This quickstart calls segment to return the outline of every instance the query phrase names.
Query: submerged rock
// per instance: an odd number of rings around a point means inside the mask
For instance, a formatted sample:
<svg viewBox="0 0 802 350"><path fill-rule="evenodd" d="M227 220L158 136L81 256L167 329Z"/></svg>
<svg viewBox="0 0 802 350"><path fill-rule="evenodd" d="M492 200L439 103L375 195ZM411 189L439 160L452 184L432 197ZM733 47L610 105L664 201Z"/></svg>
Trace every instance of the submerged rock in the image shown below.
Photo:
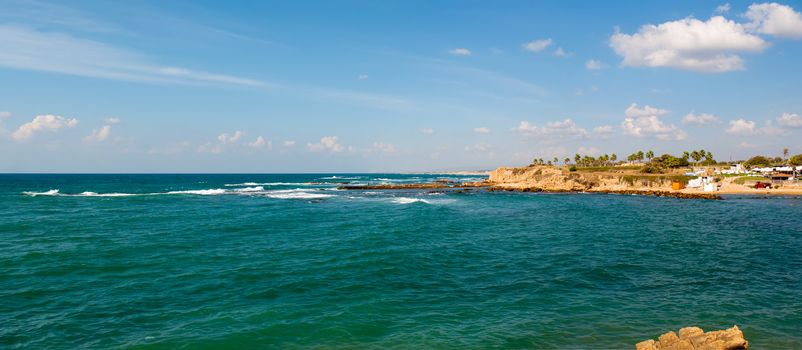
<svg viewBox="0 0 802 350"><path fill-rule="evenodd" d="M700 327L686 327L679 330L679 335L672 331L659 336L657 341L651 339L635 344L636 350L745 350L749 348L748 341L744 339L743 333L736 325L728 329L715 331L705 332Z"/></svg>

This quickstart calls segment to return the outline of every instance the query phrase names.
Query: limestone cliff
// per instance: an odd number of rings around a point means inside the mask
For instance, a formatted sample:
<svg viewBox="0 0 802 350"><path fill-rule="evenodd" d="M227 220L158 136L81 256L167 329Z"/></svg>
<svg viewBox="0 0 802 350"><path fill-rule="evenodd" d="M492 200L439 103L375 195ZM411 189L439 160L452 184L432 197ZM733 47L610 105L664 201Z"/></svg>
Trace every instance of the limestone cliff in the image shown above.
<svg viewBox="0 0 802 350"><path fill-rule="evenodd" d="M564 168L541 166L534 166L530 167L512 168L502 167L490 172L489 181L496 187L506 189L549 191L559 192L564 191L619 191L638 190L671 191L672 176L666 175L658 175L617 173L571 172Z"/></svg>

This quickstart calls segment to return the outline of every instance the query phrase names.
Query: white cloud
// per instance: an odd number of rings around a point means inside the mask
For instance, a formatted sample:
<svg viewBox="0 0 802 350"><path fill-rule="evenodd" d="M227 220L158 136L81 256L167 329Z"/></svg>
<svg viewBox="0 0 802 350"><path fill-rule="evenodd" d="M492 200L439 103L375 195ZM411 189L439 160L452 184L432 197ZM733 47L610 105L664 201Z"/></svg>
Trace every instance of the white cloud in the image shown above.
<svg viewBox="0 0 802 350"><path fill-rule="evenodd" d="M0 119L3 119L7 118L11 116L11 113L6 111L0 111Z"/></svg>
<svg viewBox="0 0 802 350"><path fill-rule="evenodd" d="M369 79L369 76L366 74L361 74L357 76L357 79L360 80L365 80Z"/></svg>
<svg viewBox="0 0 802 350"><path fill-rule="evenodd" d="M91 40L78 38L64 33L43 31L15 25L0 25L0 66L15 69L30 70L106 79L139 82L185 84L213 84L251 86L268 86L269 84L261 81L233 76L161 65L154 63L145 55L126 49Z"/></svg>
<svg viewBox="0 0 802 350"><path fill-rule="evenodd" d="M287 140L282 143L282 147L293 147L296 143L296 141L292 140Z"/></svg>
<svg viewBox="0 0 802 350"><path fill-rule="evenodd" d="M35 117L32 121L22 125L11 135L14 140L21 141L29 139L37 132L43 130L54 132L64 127L71 128L78 124L78 120L73 118L69 119L61 116L51 115L40 115Z"/></svg>
<svg viewBox="0 0 802 350"><path fill-rule="evenodd" d="M554 55L558 57L569 57L573 56L573 53L567 52L561 47L559 47L554 51Z"/></svg>
<svg viewBox="0 0 802 350"><path fill-rule="evenodd" d="M215 144L208 142L207 143L200 145L197 150L200 153L205 153L220 154L223 152L223 148L221 144Z"/></svg>
<svg viewBox="0 0 802 350"><path fill-rule="evenodd" d="M789 6L773 3L763 3L750 5L744 16L752 21L746 26L751 30L761 33L766 34L783 37L802 38L802 15Z"/></svg>
<svg viewBox="0 0 802 350"><path fill-rule="evenodd" d="M111 130L111 125L105 125L99 129L100 130L96 129L92 130L92 133L83 139L87 142L101 142L106 140L110 134Z"/></svg>
<svg viewBox="0 0 802 350"><path fill-rule="evenodd" d="M622 66L668 67L705 72L725 72L743 69L744 65L742 58L735 53L744 52L760 52L769 45L761 38L748 32L743 25L719 16L715 16L706 21L690 18L667 22L657 25L643 25L637 33L631 35L618 32L611 36L610 45L618 55L623 57Z"/></svg>
<svg viewBox="0 0 802 350"><path fill-rule="evenodd" d="M533 125L526 121L521 121L517 127L512 130L527 136L556 137L566 137L581 138L585 137L589 134L586 129L577 126L575 122L572 119L568 118L561 121L555 121L546 123L543 127L540 127Z"/></svg>
<svg viewBox="0 0 802 350"><path fill-rule="evenodd" d="M532 52L539 52L543 50L552 44L552 39L538 39L540 40L535 40L524 44L522 45L525 50Z"/></svg>
<svg viewBox="0 0 802 350"><path fill-rule="evenodd" d="M714 12L720 14L726 13L730 11L731 7L729 3L727 3L717 6Z"/></svg>
<svg viewBox="0 0 802 350"><path fill-rule="evenodd" d="M232 134L225 133L221 134L217 137L218 141L222 144L225 144L237 142L243 135L242 131L237 130Z"/></svg>
<svg viewBox="0 0 802 350"><path fill-rule="evenodd" d="M743 148L747 149L752 148L756 148L756 145L745 142L741 142L737 147L739 148Z"/></svg>
<svg viewBox="0 0 802 350"><path fill-rule="evenodd" d="M450 54L458 56L469 56L471 55L471 51L469 49L465 48L455 48L448 51Z"/></svg>
<svg viewBox="0 0 802 350"><path fill-rule="evenodd" d="M593 134L602 138L606 138L611 136L614 132L614 130L613 126L608 125L604 125L602 126L598 126L593 129Z"/></svg>
<svg viewBox="0 0 802 350"><path fill-rule="evenodd" d="M422 133L427 134L432 134L434 133L434 129L430 128L425 128L421 130Z"/></svg>
<svg viewBox="0 0 802 350"><path fill-rule="evenodd" d="M669 111L653 107L647 105L642 108L638 108L637 104L633 103L625 110L625 118L621 125L625 134L641 138L653 137L662 140L683 140L688 137L685 132L672 124L666 124L660 120L660 116L666 115Z"/></svg>
<svg viewBox="0 0 802 350"><path fill-rule="evenodd" d="M748 135L755 134L757 130L755 121L750 121L743 119L738 119L736 120L731 120L729 123L730 127L724 132L731 134L744 135Z"/></svg>
<svg viewBox="0 0 802 350"><path fill-rule="evenodd" d="M488 134L492 131L489 128L485 127L476 127L478 128L474 128L473 131L478 134Z"/></svg>
<svg viewBox="0 0 802 350"><path fill-rule="evenodd" d="M781 117L777 118L777 121L781 126L793 128L802 128L802 116L797 114L787 113L783 113Z"/></svg>
<svg viewBox="0 0 802 350"><path fill-rule="evenodd" d="M266 147L269 149L273 148L272 147L272 141L266 141L262 136L258 136L254 141L248 143L248 146L252 148L258 149Z"/></svg>
<svg viewBox="0 0 802 350"><path fill-rule="evenodd" d="M599 61L594 59L591 59L587 61L585 65L586 69L591 70L600 70L608 67L607 66L607 65Z"/></svg>
<svg viewBox="0 0 802 350"><path fill-rule="evenodd" d="M321 138L319 143L307 143L307 148L311 151L327 151L335 153L343 152L346 148L338 143L338 136L326 136Z"/></svg>
<svg viewBox="0 0 802 350"><path fill-rule="evenodd" d="M683 117L682 122L683 124L698 125L704 125L709 124L716 123L720 122L720 119L714 115L706 113L696 114L690 113Z"/></svg>
<svg viewBox="0 0 802 350"><path fill-rule="evenodd" d="M107 118L105 121L105 123L110 125L115 124L117 124L121 122L121 121L119 118L115 117L110 117L112 118Z"/></svg>
<svg viewBox="0 0 802 350"><path fill-rule="evenodd" d="M394 153L396 149L395 150L395 146L392 144L388 144L381 142L374 142L372 146L374 150L385 153Z"/></svg>
<svg viewBox="0 0 802 350"><path fill-rule="evenodd" d="M783 128L774 126L774 124L770 121L766 121L765 126L759 129L758 131L763 134L773 136L782 136L787 135L791 132Z"/></svg>

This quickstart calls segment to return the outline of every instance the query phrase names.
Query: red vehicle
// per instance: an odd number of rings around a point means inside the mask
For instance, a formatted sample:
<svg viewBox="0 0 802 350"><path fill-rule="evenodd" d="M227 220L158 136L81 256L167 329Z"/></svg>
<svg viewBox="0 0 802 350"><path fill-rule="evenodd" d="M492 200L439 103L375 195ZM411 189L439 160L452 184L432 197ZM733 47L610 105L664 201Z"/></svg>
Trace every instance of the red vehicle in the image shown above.
<svg viewBox="0 0 802 350"><path fill-rule="evenodd" d="M759 189L769 189L771 188L771 184L770 183L762 182L756 182L754 186L754 188Z"/></svg>

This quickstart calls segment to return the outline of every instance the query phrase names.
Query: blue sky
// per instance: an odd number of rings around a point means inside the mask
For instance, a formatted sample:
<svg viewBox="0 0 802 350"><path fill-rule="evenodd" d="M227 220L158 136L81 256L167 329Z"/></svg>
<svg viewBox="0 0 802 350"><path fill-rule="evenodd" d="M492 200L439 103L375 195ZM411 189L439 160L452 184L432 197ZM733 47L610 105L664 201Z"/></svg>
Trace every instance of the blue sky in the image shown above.
<svg viewBox="0 0 802 350"><path fill-rule="evenodd" d="M616 153L621 156L640 149L663 154L701 148L712 151L718 160L740 159L753 154L780 155L784 147L802 154L802 58L802 4L798 2L659 2L313 1L236 2L207 1L129 2L0 0L0 172L327 172L408 171L479 169L529 163L531 159Z"/></svg>

